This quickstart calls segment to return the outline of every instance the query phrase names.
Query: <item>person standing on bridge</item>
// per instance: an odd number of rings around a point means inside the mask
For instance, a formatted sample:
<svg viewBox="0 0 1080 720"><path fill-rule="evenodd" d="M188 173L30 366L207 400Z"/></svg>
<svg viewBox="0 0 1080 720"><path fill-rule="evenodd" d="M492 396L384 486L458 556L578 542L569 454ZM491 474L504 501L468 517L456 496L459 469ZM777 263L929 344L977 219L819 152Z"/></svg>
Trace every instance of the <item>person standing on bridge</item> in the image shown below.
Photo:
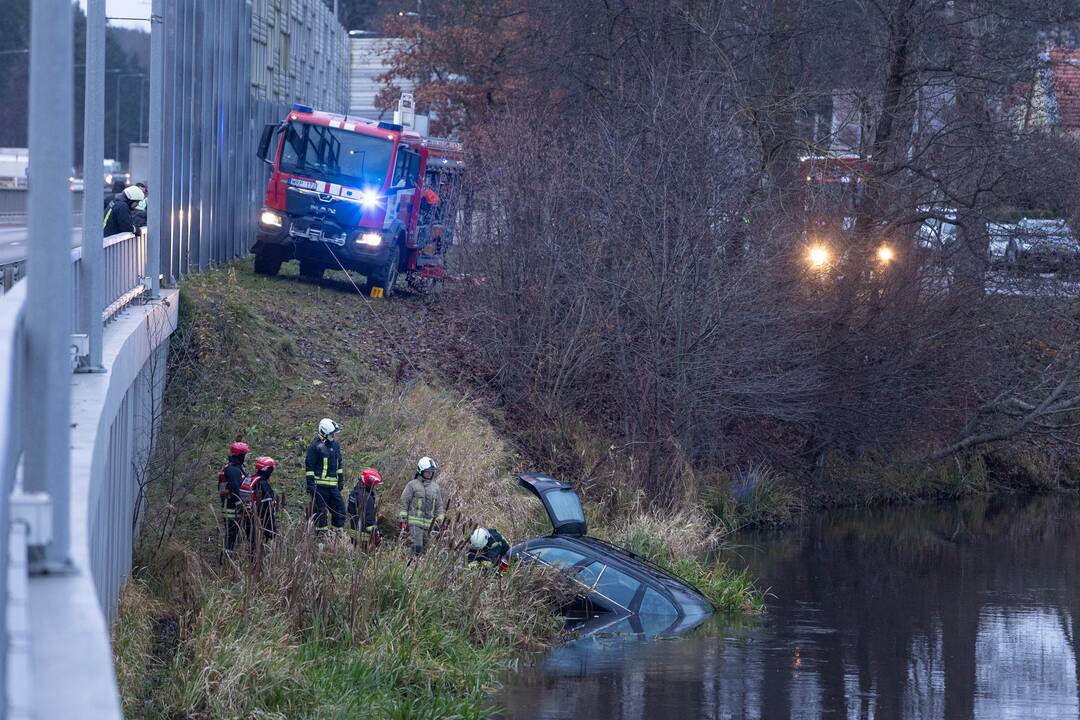
<svg viewBox="0 0 1080 720"><path fill-rule="evenodd" d="M219 474L219 494L221 498L222 514L224 522L224 550L229 553L234 549L241 527L242 515L244 511L241 495L241 487L247 475L243 464L250 447L240 440L230 444L228 462Z"/></svg>
<svg viewBox="0 0 1080 720"><path fill-rule="evenodd" d="M311 500L311 519L317 529L321 530L326 529L328 512L332 528L344 528L346 509L341 492L344 482L343 462L339 444L334 437L341 427L332 419L323 418L318 425L318 434L309 447L305 461L305 472L306 488Z"/></svg>
<svg viewBox="0 0 1080 720"><path fill-rule="evenodd" d="M124 190L120 196L113 200L109 207L104 219L104 236L108 237L116 234L128 232L138 235L138 229L135 225L134 214L139 207L144 202L145 197L141 189L136 186L130 186Z"/></svg>
<svg viewBox="0 0 1080 720"><path fill-rule="evenodd" d="M441 529L445 515L445 501L439 483L434 479L439 468L433 459L425 456L419 460L414 478L407 484L401 495L401 509L399 513L399 526L402 536L408 534L411 539L414 554L418 556L424 552L428 543L433 529Z"/></svg>

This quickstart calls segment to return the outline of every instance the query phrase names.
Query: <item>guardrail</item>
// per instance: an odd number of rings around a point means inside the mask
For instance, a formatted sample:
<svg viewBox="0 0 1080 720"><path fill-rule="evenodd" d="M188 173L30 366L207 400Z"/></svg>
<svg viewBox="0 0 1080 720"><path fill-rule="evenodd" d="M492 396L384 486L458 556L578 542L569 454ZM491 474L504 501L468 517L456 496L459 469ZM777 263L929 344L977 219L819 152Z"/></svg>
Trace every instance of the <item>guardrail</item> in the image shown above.
<svg viewBox="0 0 1080 720"><path fill-rule="evenodd" d="M103 246L104 285L103 294L105 304L102 313L102 322L108 322L126 306L146 292L145 280L146 276L147 232L144 226L138 236L132 233L122 233L106 237ZM82 255L82 247L72 249L72 268L74 288L73 297L73 327L82 327L78 299L80 295L80 266Z"/></svg>
<svg viewBox="0 0 1080 720"><path fill-rule="evenodd" d="M9 567L0 576L0 619L7 619L0 623L0 677L8 678L2 709L6 717L20 717L31 704L30 689L31 660L29 641L29 608L26 589L27 569L25 528L11 528L10 497L16 486L16 477L23 448L22 425L24 396L26 392L24 316L26 295L26 283L21 283L0 297L0 557L9 558ZM9 545L13 537L15 546Z"/></svg>

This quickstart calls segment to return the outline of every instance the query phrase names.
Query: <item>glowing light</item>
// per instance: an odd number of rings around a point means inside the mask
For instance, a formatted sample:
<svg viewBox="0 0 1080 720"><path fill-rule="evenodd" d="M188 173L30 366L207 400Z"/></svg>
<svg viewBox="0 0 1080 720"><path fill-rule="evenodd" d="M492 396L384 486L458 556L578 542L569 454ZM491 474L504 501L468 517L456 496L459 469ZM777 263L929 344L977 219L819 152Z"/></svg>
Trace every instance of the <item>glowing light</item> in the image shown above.
<svg viewBox="0 0 1080 720"><path fill-rule="evenodd" d="M820 268L828 264L830 257L829 251L826 247L819 245L815 245L810 248L808 252L808 260L811 266L815 268Z"/></svg>
<svg viewBox="0 0 1080 720"><path fill-rule="evenodd" d="M375 247L379 246L382 241L382 237L380 233L376 232L369 232L363 234L356 239L356 243L360 244Z"/></svg>
<svg viewBox="0 0 1080 720"><path fill-rule="evenodd" d="M274 227L282 227L282 220L281 216L274 212L269 210L264 210L260 216L260 222L264 225Z"/></svg>
<svg viewBox="0 0 1080 720"><path fill-rule="evenodd" d="M891 262L895 259L895 254L892 248L887 245L883 245L877 249L877 257L880 262L884 264L887 264Z"/></svg>
<svg viewBox="0 0 1080 720"><path fill-rule="evenodd" d="M379 194L377 191L370 189L366 189L361 192L360 201L363 207L370 209L374 208L378 205L380 198Z"/></svg>

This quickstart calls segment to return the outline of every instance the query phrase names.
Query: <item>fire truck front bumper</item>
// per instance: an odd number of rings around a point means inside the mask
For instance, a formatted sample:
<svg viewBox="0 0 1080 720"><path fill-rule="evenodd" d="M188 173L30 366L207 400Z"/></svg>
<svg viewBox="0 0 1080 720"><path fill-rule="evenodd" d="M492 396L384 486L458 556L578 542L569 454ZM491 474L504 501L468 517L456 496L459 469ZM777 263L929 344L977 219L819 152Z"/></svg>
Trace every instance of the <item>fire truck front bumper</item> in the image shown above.
<svg viewBox="0 0 1080 720"><path fill-rule="evenodd" d="M369 228L342 228L334 223L308 217L292 218L282 213L266 210L260 213L259 227L253 252L258 252L266 246L278 246L285 259L298 259L320 263L328 268L336 269L339 261L348 269L362 272L385 264L394 248L392 242L380 231Z"/></svg>

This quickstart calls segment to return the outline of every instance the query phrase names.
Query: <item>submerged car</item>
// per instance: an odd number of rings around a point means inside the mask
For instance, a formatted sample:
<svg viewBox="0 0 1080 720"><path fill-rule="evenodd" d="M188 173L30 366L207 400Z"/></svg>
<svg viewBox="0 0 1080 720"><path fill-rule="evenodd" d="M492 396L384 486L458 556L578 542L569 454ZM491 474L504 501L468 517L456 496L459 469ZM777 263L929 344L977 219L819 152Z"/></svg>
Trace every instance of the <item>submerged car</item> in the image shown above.
<svg viewBox="0 0 1080 720"><path fill-rule="evenodd" d="M519 475L519 485L537 496L543 505L552 524L552 534L527 540L512 547L510 556L523 562L537 562L570 574L582 589L576 601L561 610L569 626L584 634L610 632L661 635L682 633L698 625L713 613L713 607L699 591L647 560L628 551L587 535L586 521L580 499L571 486L547 475L530 473Z"/></svg>

